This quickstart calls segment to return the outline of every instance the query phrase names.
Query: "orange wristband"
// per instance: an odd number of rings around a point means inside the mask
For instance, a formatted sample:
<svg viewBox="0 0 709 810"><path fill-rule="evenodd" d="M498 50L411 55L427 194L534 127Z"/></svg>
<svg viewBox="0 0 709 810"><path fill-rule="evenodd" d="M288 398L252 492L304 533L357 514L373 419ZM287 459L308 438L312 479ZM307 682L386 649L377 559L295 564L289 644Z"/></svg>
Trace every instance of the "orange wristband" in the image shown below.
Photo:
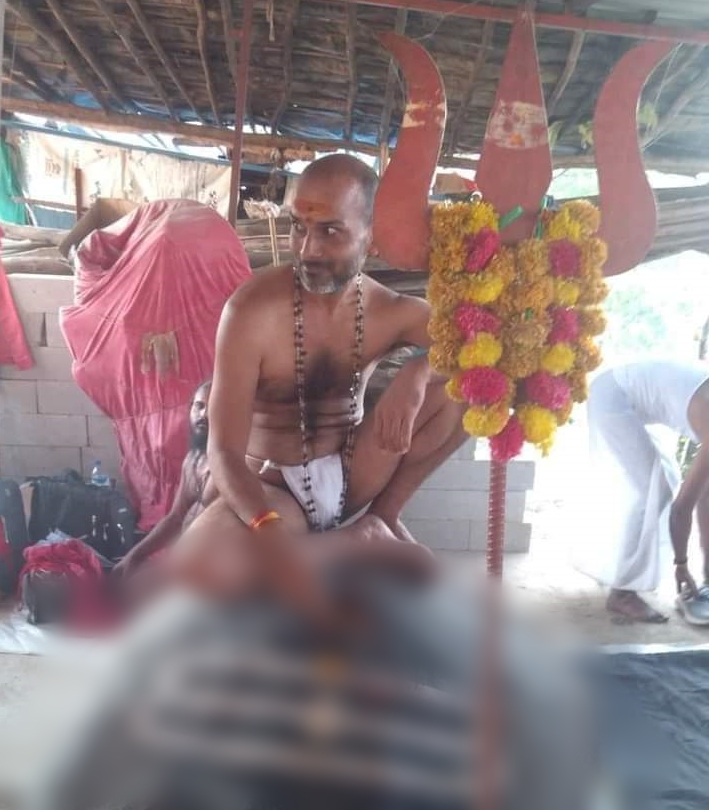
<svg viewBox="0 0 709 810"><path fill-rule="evenodd" d="M248 527L252 530L257 530L267 523L278 520L282 520L280 514L274 510L270 510L255 517L250 522Z"/></svg>

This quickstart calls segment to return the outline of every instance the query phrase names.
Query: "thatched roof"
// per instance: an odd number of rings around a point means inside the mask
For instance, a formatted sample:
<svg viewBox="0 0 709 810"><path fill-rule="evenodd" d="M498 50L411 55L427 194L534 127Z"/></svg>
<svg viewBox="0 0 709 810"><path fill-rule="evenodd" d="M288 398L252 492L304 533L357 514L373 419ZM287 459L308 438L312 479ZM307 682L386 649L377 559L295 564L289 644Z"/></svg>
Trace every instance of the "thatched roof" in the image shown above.
<svg viewBox="0 0 709 810"><path fill-rule="evenodd" d="M267 128L264 132L303 140L348 141L372 149L383 140L394 142L402 110L403 91L385 51L375 42L374 32L396 29L426 45L438 64L448 92L449 113L444 152L475 152L480 146L510 33L510 24L355 3L312 0L255 0L246 123ZM88 109L116 114L153 116L166 122L196 122L221 127L232 124L241 17L244 0L7 0L3 68L5 109L56 113L55 103L79 120ZM600 86L621 54L638 40L625 37L540 28L537 41L556 157L583 163L589 146L585 133ZM645 90L642 134L650 163L670 160L696 168L709 163L709 52L697 45L683 44L656 72ZM657 25L676 22L696 30L709 27L709 10L701 0L558 0L536 4L540 12L560 13L564 8L606 19ZM515 0L486 0L494 8L515 6ZM154 125L145 117L142 126Z"/></svg>

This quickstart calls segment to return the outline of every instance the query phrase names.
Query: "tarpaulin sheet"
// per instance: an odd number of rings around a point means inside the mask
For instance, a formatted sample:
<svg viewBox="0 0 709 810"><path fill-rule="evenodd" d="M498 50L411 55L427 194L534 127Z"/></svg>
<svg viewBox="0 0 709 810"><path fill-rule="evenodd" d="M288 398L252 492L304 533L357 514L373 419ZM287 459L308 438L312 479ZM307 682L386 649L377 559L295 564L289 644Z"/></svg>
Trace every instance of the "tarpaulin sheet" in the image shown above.
<svg viewBox="0 0 709 810"><path fill-rule="evenodd" d="M163 200L145 204L109 227L92 233L81 244L76 255L76 305L60 310L60 324L74 360L72 373L77 383L113 421L121 453L121 472L140 517L140 528L151 528L166 512L173 502L188 441L187 407L196 386L212 375L216 329L223 305L234 290L251 275L246 252L230 225L209 207L187 200Z"/></svg>
<svg viewBox="0 0 709 810"><path fill-rule="evenodd" d="M594 656L593 671L599 712L603 766L614 788L620 810L706 810L709 806L709 647L658 652L632 651Z"/></svg>

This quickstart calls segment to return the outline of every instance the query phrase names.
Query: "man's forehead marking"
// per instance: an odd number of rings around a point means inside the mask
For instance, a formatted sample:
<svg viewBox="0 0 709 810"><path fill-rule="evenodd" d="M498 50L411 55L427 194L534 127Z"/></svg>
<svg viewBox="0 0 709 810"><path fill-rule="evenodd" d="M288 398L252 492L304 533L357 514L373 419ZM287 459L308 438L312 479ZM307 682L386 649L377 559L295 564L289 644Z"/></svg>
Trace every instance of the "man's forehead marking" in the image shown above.
<svg viewBox="0 0 709 810"><path fill-rule="evenodd" d="M304 213L312 215L322 214L328 212L328 207L326 204L300 197L296 197L294 204L298 210Z"/></svg>

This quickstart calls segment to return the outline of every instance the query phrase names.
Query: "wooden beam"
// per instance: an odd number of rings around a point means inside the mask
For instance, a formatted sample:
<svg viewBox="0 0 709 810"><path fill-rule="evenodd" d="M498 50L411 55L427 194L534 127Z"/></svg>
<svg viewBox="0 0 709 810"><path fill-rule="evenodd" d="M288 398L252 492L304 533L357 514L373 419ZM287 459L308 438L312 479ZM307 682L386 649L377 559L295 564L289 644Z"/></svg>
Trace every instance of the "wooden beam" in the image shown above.
<svg viewBox="0 0 709 810"><path fill-rule="evenodd" d="M291 92L293 73L292 52L293 48L294 30L299 12L300 0L291 0L287 8L282 45L284 82L282 98L271 121L271 131L275 136L278 132L282 118L287 108Z"/></svg>
<svg viewBox="0 0 709 810"><path fill-rule="evenodd" d="M450 127L446 153L452 154L459 140L461 130L467 114L469 106L473 96L478 78L484 66L494 33L494 22L488 20L484 23L481 40L477 52L476 57L471 67L466 87L459 107Z"/></svg>
<svg viewBox="0 0 709 810"><path fill-rule="evenodd" d="M248 77L250 61L254 0L244 0L242 20L242 32L239 49L237 82L235 97L235 120L232 145L232 164L230 182L230 193L228 207L228 220L234 227L236 223L240 189L242 150L244 142L243 128L248 95Z"/></svg>
<svg viewBox="0 0 709 810"><path fill-rule="evenodd" d="M346 37L346 50L349 69L349 84L344 127L343 128L343 136L345 140L351 140L352 136L354 106L356 99L358 87L358 83L356 57L356 43L357 9L356 5L352 4L347 6Z"/></svg>
<svg viewBox="0 0 709 810"><path fill-rule="evenodd" d="M187 103L193 110L198 121L205 124L204 118L200 114L178 74L177 70L156 35L152 26L146 17L140 5L139 0L125 0L125 4L129 7L142 31L173 82L180 92Z"/></svg>
<svg viewBox="0 0 709 810"><path fill-rule="evenodd" d="M64 103L52 103L4 96L2 106L4 111L87 125L101 130L134 133L139 132L158 133L188 137L192 142L208 145L232 145L234 138L234 130L226 127L221 128L207 125L194 125L150 116L101 111ZM330 151L345 149L366 154L377 155L378 148L367 144L337 140L303 139L256 134L244 134L244 145L255 148Z"/></svg>
<svg viewBox="0 0 709 810"><path fill-rule="evenodd" d="M557 14L537 12L534 16L535 26L563 30L578 30L586 32L657 41L683 42L701 44L709 44L709 29L691 28L676 28L607 20L597 17L580 17L568 14ZM410 11L414 11L449 17L470 18L488 20L513 24L517 14L516 8L507 8L471 2L461 3L454 0L337 0L341 2L388 8L406 8Z"/></svg>
<svg viewBox="0 0 709 810"><path fill-rule="evenodd" d="M36 69L16 53L5 38L4 49L4 56L11 72L9 78L32 92L40 98L46 101L62 101L63 97L40 77Z"/></svg>
<svg viewBox="0 0 709 810"><path fill-rule="evenodd" d="M547 118L549 119L553 114L558 102L575 72L585 39L585 32L577 31L574 32L564 68L553 90L547 105Z"/></svg>
<svg viewBox="0 0 709 810"><path fill-rule="evenodd" d="M82 85L94 98L103 110L108 110L105 94L89 73L74 55L70 47L53 31L47 26L33 9L27 6L20 0L7 0L7 9L20 18L63 59Z"/></svg>
<svg viewBox="0 0 709 810"><path fill-rule="evenodd" d="M162 102L171 118L177 121L177 116L165 90L146 57L142 53L140 47L135 44L126 25L122 24L106 0L94 0L98 8L102 12L125 47L151 84L155 92Z"/></svg>
<svg viewBox="0 0 709 810"><path fill-rule="evenodd" d="M212 110L214 123L220 125L220 119L212 75L209 65L209 52L207 28L208 24L208 20L206 8L203 0L194 0L195 8L197 15L198 22L197 27L197 39L201 62L204 75L207 92Z"/></svg>
<svg viewBox="0 0 709 810"><path fill-rule="evenodd" d="M394 93L396 85L397 71L396 63L390 58L388 69L382 114L379 130L379 142L388 144L389 138L389 133L394 100ZM404 35L408 16L408 13L406 9L397 9L394 32L400 35Z"/></svg>
<svg viewBox="0 0 709 810"><path fill-rule="evenodd" d="M234 85L236 85L238 70L235 43L233 33L234 28L233 15L231 0L220 0L220 5L225 44L228 62L230 71ZM299 0L294 0L294 2L299 2Z"/></svg>
<svg viewBox="0 0 709 810"><path fill-rule="evenodd" d="M126 97L111 75L103 66L102 61L95 56L91 48L83 36L69 18L62 6L62 0L44 0L71 41L78 52L91 68L121 107L128 111L135 112L137 108L135 104Z"/></svg>

